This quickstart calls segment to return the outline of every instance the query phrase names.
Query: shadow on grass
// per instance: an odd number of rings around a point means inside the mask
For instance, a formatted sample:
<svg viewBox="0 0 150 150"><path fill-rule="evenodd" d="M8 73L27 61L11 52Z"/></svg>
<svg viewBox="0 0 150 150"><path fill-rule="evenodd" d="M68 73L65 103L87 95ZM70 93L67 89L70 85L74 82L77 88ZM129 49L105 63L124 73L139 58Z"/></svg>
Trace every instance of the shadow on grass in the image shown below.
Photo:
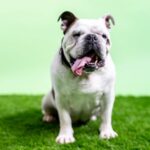
<svg viewBox="0 0 150 150"><path fill-rule="evenodd" d="M1 118L1 123L0 123L2 131L6 131L3 133L9 136L10 135L16 136L17 139L19 136L23 138L27 138L33 136L40 136L46 132L49 133L57 134L55 133L58 132L59 126L58 122L50 124L46 123L45 124L42 120L42 116L40 111L35 109L31 109L33 110L26 111L19 113L18 113L14 115L9 115L11 116Z"/></svg>
<svg viewBox="0 0 150 150"><path fill-rule="evenodd" d="M59 131L59 123L58 121L51 123L46 123L42 121L42 115L40 110L36 109L30 109L30 110L17 113L13 115L8 115L10 116L0 118L1 121L0 126L1 130L5 132L3 132L3 137L8 136L13 136L13 138L18 140L18 136L21 138L26 139L26 138L30 139L31 137L35 137L39 138L43 136L45 139L46 135L48 137L50 136L54 138L52 139L55 139ZM83 122L73 123L73 128L79 130L79 132L85 130L84 132L87 133L92 130L88 128L90 127L90 126L88 122L86 123ZM91 127L92 126L95 124L96 127L98 122L96 123L92 123ZM98 129L97 129L93 132L98 133ZM89 134L90 135L91 131Z"/></svg>
<svg viewBox="0 0 150 150"><path fill-rule="evenodd" d="M1 138L0 143L5 150L8 149L19 149L23 146L25 148L29 149L33 149L33 147L41 147L44 149L48 147L52 149L60 149L60 145L59 145L55 143L55 139L59 131L59 122L49 123L44 123L42 120L42 115L40 110L36 109L29 109L28 111L24 111L20 113L16 113L16 114L1 118L0 127L1 132L0 135ZM76 149L77 145L79 147L85 147L87 143L83 143L85 142L85 138L89 137L91 141L93 134L97 137L95 138L98 139L98 135L96 125L98 128L97 123L99 122L94 122L96 123L78 124L73 124L75 132L78 131L77 134L77 139L80 138L79 142L67 145L61 145L61 149L72 149L72 148Z"/></svg>

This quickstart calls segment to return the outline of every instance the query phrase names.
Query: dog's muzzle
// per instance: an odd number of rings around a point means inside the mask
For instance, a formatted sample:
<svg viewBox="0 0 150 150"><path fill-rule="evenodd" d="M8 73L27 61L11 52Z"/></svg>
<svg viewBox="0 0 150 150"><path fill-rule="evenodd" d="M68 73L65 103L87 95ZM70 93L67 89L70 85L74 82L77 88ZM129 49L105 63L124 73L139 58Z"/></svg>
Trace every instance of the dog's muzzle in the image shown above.
<svg viewBox="0 0 150 150"><path fill-rule="evenodd" d="M105 65L105 62L103 58L102 57L101 51L101 47L99 43L98 37L96 35L92 34L88 34L85 38L85 42L83 50L83 54L76 59L74 61L71 68L74 73L75 74L81 76L84 70L84 72L91 72L96 70Z"/></svg>

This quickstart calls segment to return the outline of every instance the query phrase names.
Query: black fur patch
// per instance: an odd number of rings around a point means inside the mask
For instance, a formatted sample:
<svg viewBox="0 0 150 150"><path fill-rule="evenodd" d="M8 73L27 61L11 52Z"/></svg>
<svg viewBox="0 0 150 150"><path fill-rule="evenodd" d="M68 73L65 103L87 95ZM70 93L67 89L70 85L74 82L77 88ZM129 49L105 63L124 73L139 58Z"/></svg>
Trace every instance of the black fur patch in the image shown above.
<svg viewBox="0 0 150 150"><path fill-rule="evenodd" d="M60 49L60 53L61 59L62 64L70 68L71 66L69 62L67 60L64 54L62 46Z"/></svg>
<svg viewBox="0 0 150 150"><path fill-rule="evenodd" d="M53 88L52 88L51 92L54 100L55 100L55 92Z"/></svg>

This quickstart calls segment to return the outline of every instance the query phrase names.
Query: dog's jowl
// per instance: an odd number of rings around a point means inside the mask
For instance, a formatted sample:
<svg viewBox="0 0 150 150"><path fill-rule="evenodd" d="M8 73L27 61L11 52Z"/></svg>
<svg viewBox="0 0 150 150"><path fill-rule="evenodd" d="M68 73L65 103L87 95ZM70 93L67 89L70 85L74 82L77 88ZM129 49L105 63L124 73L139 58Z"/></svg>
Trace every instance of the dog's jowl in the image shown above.
<svg viewBox="0 0 150 150"><path fill-rule="evenodd" d="M51 72L52 88L48 94L43 97L42 103L43 121L50 122L59 119L60 126L60 130L55 142L62 143L70 143L75 141L73 128L72 126L73 122L81 121L85 122L91 119L95 119L98 117L100 117L102 121L99 128L100 132L99 139L108 139L116 137L117 133L113 130L111 122L112 111L115 98L115 92L114 94L115 84L115 69L110 54L111 41L109 32L111 28L111 25L114 25L114 18L110 15L106 15L98 19L78 19L73 13L66 11L61 14L59 18L61 21L61 29L64 35L62 40L60 39L61 42L60 49L57 53L53 61L51 68Z"/></svg>

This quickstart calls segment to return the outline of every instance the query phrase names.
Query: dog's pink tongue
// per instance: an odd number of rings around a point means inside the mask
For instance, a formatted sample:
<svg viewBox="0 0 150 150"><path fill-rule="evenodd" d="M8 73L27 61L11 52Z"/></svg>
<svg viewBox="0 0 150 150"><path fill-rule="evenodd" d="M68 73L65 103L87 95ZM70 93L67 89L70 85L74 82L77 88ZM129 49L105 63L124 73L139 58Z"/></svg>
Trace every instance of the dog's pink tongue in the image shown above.
<svg viewBox="0 0 150 150"><path fill-rule="evenodd" d="M77 59L74 63L71 68L74 74L80 76L82 75L84 66L91 61L91 58L89 57L84 57L80 59Z"/></svg>

